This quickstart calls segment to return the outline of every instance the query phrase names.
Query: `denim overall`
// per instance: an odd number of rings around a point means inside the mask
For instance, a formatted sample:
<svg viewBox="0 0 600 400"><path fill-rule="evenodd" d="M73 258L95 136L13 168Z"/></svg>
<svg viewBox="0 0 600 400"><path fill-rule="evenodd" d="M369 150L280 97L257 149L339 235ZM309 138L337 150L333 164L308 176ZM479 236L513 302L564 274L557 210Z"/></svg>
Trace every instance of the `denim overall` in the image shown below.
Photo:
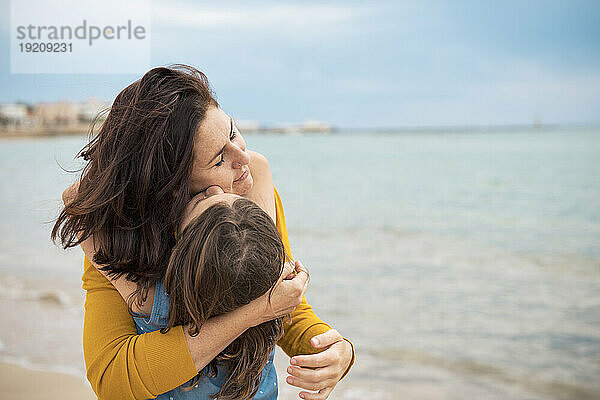
<svg viewBox="0 0 600 400"><path fill-rule="evenodd" d="M179 387L162 394L157 397L157 399L164 400L177 400L210 399L209 395L213 395L217 393L224 383L227 377L227 372L223 367L219 366L215 377L207 377L206 374L209 370L208 366L201 371L204 375L191 390L186 391L181 389L189 386L189 382ZM152 311L150 316L138 316L134 317L136 327L139 334L158 330L167 326L169 314L169 298L165 291L161 279L156 284ZM267 400L277 399L278 391L276 370L273 363L274 353L274 349L270 355L267 363L263 370L260 385L254 399Z"/></svg>

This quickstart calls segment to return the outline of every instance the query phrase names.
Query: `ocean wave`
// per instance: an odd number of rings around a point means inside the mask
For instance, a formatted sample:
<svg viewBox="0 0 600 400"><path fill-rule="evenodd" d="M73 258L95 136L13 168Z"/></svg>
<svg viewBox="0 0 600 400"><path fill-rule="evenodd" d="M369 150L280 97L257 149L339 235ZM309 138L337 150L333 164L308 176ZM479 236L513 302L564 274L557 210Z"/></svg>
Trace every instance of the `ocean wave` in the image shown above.
<svg viewBox="0 0 600 400"><path fill-rule="evenodd" d="M482 239L468 238L451 234L418 231L392 225L369 226L357 224L352 226L340 227L326 227L321 229L301 228L290 228L289 233L296 238L295 242L310 245L317 241L325 246L346 250L345 243L353 243L364 244L364 246L354 248L370 250L369 243L378 243L380 252L391 257L400 255L405 263L466 266L477 267L482 266L508 268L519 273L525 268L533 268L553 274L564 274L566 265L570 275L597 277L600 272L600 258L568 252L534 252L505 248Z"/></svg>
<svg viewBox="0 0 600 400"><path fill-rule="evenodd" d="M461 376L468 376L486 378L506 384L511 384L536 393L545 395L549 398L591 400L600 398L600 388L589 387L565 382L544 380L531 375L517 374L504 368L474 360L464 359L451 359L421 351L407 349L389 348L387 349L363 349L375 358L395 362L411 363L425 365L443 369Z"/></svg>
<svg viewBox="0 0 600 400"><path fill-rule="evenodd" d="M24 301L36 301L47 304L66 308L79 307L79 304L76 304L66 292L58 289L28 289L17 286L8 286L0 284L0 299Z"/></svg>
<svg viewBox="0 0 600 400"><path fill-rule="evenodd" d="M85 372L82 368L78 368L73 366L56 364L48 365L31 362L27 358L4 355L1 355L0 360L5 363L16 365L23 368L35 371L56 373L74 376L86 382Z"/></svg>
<svg viewBox="0 0 600 400"><path fill-rule="evenodd" d="M367 234L375 234L379 233L384 234L389 234L398 237L422 236L422 233L415 230L404 229L400 227L387 225L381 226L365 225L359 224L348 226L321 227L317 228L291 226L287 229L290 235L302 235L320 237L333 237L358 234L362 235Z"/></svg>

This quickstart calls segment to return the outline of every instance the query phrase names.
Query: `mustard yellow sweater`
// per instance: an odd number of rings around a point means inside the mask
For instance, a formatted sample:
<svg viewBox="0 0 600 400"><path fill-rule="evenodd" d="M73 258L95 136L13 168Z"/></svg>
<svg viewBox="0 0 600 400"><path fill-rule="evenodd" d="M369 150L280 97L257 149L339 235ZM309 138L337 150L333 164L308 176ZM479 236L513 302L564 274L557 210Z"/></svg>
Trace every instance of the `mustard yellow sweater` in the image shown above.
<svg viewBox="0 0 600 400"><path fill-rule="evenodd" d="M107 400L144 399L153 398L186 382L197 374L181 326L176 327L163 335L158 331L139 335L125 302L115 288L86 258L84 262L83 289L87 291L86 295L83 337L83 347L88 379L93 389L100 399ZM325 332L332 328L316 316L304 297L300 304L292 314L292 324L285 324L285 334L277 344L290 356L319 352L310 345L310 338ZM283 208L279 194L275 189L276 217L276 226L287 251L291 255ZM346 374L354 362L354 348L352 360Z"/></svg>

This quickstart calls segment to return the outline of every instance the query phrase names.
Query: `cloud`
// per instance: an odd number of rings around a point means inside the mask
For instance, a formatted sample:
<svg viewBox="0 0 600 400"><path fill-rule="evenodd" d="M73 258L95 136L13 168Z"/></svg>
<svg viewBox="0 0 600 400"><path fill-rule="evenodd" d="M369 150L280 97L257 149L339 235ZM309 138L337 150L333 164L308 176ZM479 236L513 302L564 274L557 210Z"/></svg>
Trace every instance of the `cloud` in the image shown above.
<svg viewBox="0 0 600 400"><path fill-rule="evenodd" d="M200 7L196 4L170 3L154 3L153 8L153 23L181 27L208 28L224 28L240 30L279 30L284 33L293 30L301 30L304 34L309 35L316 30L321 31L325 29L330 31L339 30L365 20L365 17L375 10L360 6L310 5L275 4L266 4L254 6Z"/></svg>
<svg viewBox="0 0 600 400"><path fill-rule="evenodd" d="M454 81L447 75L434 75L432 80L418 76L395 80L359 74L331 79L314 85L328 88L328 92L322 96L324 100L330 100L320 109L334 112L332 123L355 127L369 125L364 120L377 121L378 126L449 126L515 124L530 124L536 119L545 124L592 123L600 122L596 113L600 106L600 73L596 71L581 72L577 71L566 71L531 60L509 59L482 66L489 78L473 80L463 77ZM343 104L339 104L334 99L344 99Z"/></svg>

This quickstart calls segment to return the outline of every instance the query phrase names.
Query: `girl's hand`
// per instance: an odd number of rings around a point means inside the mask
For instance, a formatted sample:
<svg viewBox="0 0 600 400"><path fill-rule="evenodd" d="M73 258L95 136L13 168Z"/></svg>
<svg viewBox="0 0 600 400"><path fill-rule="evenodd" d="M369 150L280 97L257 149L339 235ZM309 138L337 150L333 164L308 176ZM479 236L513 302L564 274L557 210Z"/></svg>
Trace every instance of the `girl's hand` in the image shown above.
<svg viewBox="0 0 600 400"><path fill-rule="evenodd" d="M199 215L199 214L194 211L197 205L204 200L212 196L224 193L223 189L219 186L213 185L204 190L200 192L190 199L183 214L182 221L179 228L182 233L185 228L193 219Z"/></svg>
<svg viewBox="0 0 600 400"><path fill-rule="evenodd" d="M290 365L286 371L290 374L285 381L289 384L304 389L317 392L313 393L303 391L299 393L300 398L308 400L326 400L343 375L347 370L352 359L352 345L346 340L334 329L330 330L311 339L311 344L316 348L326 348L319 354L295 356L291 358Z"/></svg>
<svg viewBox="0 0 600 400"><path fill-rule="evenodd" d="M309 280L309 273L299 260L292 264L287 262L272 292L269 291L251 303L257 308L256 313L257 316L256 325L290 314L300 303L307 289Z"/></svg>

